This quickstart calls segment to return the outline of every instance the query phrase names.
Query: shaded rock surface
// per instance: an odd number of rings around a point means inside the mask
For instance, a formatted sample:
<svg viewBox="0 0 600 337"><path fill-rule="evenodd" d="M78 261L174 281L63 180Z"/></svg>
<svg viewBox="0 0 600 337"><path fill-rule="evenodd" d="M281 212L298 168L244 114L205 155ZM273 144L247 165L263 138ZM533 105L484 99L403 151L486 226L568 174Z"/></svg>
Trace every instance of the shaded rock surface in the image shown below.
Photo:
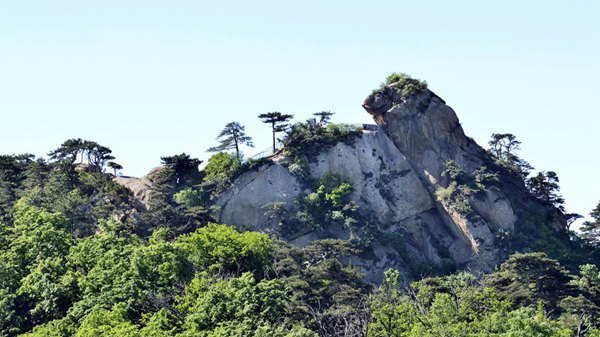
<svg viewBox="0 0 600 337"><path fill-rule="evenodd" d="M393 88L386 87L368 96L363 106L383 128L378 132L366 132L351 145L340 143L323 151L310 161L310 174L314 179L326 173L337 173L354 185L353 198L366 220L377 223L380 232L363 254L351 258L349 262L362 268L368 281L381 282L385 269L396 268L413 275L424 270L442 270L450 268L469 268L473 270L490 271L499 263L505 253L495 237L499 230L512 231L518 218L505 190L491 187L476 196L470 203L474 213L467 216L457 213L436 199L435 190L440 186L447 186L448 180L442 173L448 160L455 160L468 174L491 160L486 152L465 134L454 111L439 97L427 88L407 99L402 99ZM302 182L287 169L285 161L263 166L260 170L241 175L234 188L223 195L218 202L221 207L220 222L248 229L277 232L277 221L266 215L264 205L280 201L288 212L294 212L297 206L293 201L306 192ZM332 237L346 239L351 236L347 228L312 230L287 239L298 245L305 245L315 240Z"/></svg>
<svg viewBox="0 0 600 337"><path fill-rule="evenodd" d="M471 214L461 214L436 198L436 190L449 185L448 177L442 174L448 161L453 159L468 174L493 162L486 151L466 136L454 111L439 97L427 88L407 98L402 98L394 87L386 86L368 96L362 105L380 126L380 131L366 131L351 142L342 142L324 149L316 156L309 159L309 170L311 178L318 178L328 173L338 173L353 186L352 200L359 206L359 226L377 229L367 238L358 238L369 243L360 255L350 257L346 262L360 267L365 274L367 281L378 283L382 281L384 271L390 268L400 269L407 276L418 277L427 273L467 268L473 271L490 271L508 255L507 244L496 239L517 227L528 208L546 209L546 214L554 213L554 228L562 227L560 215L528 194L523 183L510 176L501 176L497 185L488 187L469 200ZM281 217L274 216L268 211L275 203L281 212L295 215L299 209L297 199L311 192L305 180L298 177L289 170L290 159L278 154L271 162L238 177L231 188L220 195L215 214L219 222L236 226L241 229L283 234ZM284 235L286 239L300 247L324 238L355 239L356 233L343 226L328 228L300 228ZM130 188L138 201L140 211L147 210L151 187L162 168L157 168L144 178L118 177L116 181Z"/></svg>
<svg viewBox="0 0 600 337"><path fill-rule="evenodd" d="M130 189L134 195L134 205L137 211L141 212L148 211L149 203L151 196L151 188L158 180L161 172L164 168L164 166L160 166L151 170L148 174L140 178L136 177L122 176L116 177L112 180Z"/></svg>
<svg viewBox="0 0 600 337"><path fill-rule="evenodd" d="M275 202L282 202L288 205L292 205L295 198L303 191L300 182L283 166L277 164L275 165L266 165L261 167L257 170L248 172L237 179L234 187L230 189L221 195L218 203L221 207L219 218L220 222L228 224L233 224L248 229L257 230L265 232L272 232L277 230L273 223L267 219L266 212L266 206Z"/></svg>

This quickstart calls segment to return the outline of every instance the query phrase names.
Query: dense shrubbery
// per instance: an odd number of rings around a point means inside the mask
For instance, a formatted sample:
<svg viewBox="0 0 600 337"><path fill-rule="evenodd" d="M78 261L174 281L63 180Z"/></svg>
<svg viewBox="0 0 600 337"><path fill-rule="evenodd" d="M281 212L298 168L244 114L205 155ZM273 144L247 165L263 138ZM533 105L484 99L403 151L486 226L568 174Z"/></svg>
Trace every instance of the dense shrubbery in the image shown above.
<svg viewBox="0 0 600 337"><path fill-rule="evenodd" d="M113 177L98 170L76 170L77 165L69 162L47 163L29 156L5 156L1 158L0 174L4 177L1 193L3 203L0 233L0 336L7 336L298 336L317 336L317 332L325 333L332 326L339 328L347 325L346 318L354 315L354 308L367 295L368 289L354 269L344 266L339 259L357 250L346 242L329 240L298 249L255 232L240 233L229 226L209 224L204 206L216 196L201 190L208 187L227 188L236 176L263 163L257 160L242 164L229 154L216 154L201 175L196 168L199 162L185 154L162 158L165 166L151 177L154 184L148 211L136 216L129 191L111 181ZM350 186L332 178L323 182L322 197L338 206L346 201Z"/></svg>
<svg viewBox="0 0 600 337"><path fill-rule="evenodd" d="M498 271L482 278L466 273L436 278L426 278L403 290L399 288L399 274L392 270L386 272L386 281L371 298L372 322L369 326L369 336L565 336L598 336L600 332L596 327L598 297L594 293L593 287L573 287L582 277L572 279L556 261L549 259L542 254L517 254L504 263ZM593 267L585 266L581 270L588 270ZM596 278L595 270L591 274Z"/></svg>
<svg viewBox="0 0 600 337"><path fill-rule="evenodd" d="M484 191L486 187L489 187L498 181L498 175L487 171L486 167L483 166L474 171L471 175L467 175L455 161L451 160L446 163L446 168L442 174L448 179L448 187L438 186L435 193L438 200L454 211L464 215L468 215L472 213L472 209L470 205L470 200L475 197L477 193Z"/></svg>
<svg viewBox="0 0 600 337"><path fill-rule="evenodd" d="M308 171L308 162L313 159L322 151L340 142L352 143L355 138L362 135L362 129L355 126L343 124L329 124L324 127L320 126L315 119L310 119L303 123L295 123L287 132L283 140L285 155L291 160L290 171L301 177L307 178L311 175Z"/></svg>
<svg viewBox="0 0 600 337"><path fill-rule="evenodd" d="M305 325L318 330L319 320L333 319L328 308L347 303L349 312L353 302L365 294L366 288L354 270L342 266L337 259L353 249L335 241L317 243L304 249L299 249L274 242L265 235L253 232L240 233L230 227L212 224L188 234L175 237L166 229L157 229L147 242L130 233L125 226L116 222L102 223L100 232L86 238L72 239L69 221L58 213L49 213L20 200L14 211L14 227L2 226L3 240L8 243L0 254L0 334L12 337L36 327L28 336L232 336L262 336L266 333L282 336L316 336ZM316 317L310 310L317 309L321 311Z"/></svg>
<svg viewBox="0 0 600 337"><path fill-rule="evenodd" d="M407 287L400 273L389 269L383 285L374 292L363 282L356 270L341 263L340 258L359 251L347 241L323 240L301 249L253 232L240 233L230 227L212 224L191 233L174 237L168 229L159 229L146 241L129 232L126 226L115 221L101 223L100 232L85 238L74 239L70 233L70 223L61 214L48 212L21 201L16 204L13 215L14 226L0 226L6 248L0 254L0 332L7 336L174 336L334 336L408 336L437 336L445 333L451 336L572 336L579 330L582 336L598 336L596 321L600 297L600 273L595 265L583 265L578 276L571 276L558 262L539 253L514 255L495 272L482 278L466 273L420 280Z"/></svg>
<svg viewBox="0 0 600 337"><path fill-rule="evenodd" d="M386 79L385 83L381 83L380 90L387 87L394 88L401 99L405 99L409 97L419 93L427 88L427 82L412 78L410 75L403 73L391 73Z"/></svg>
<svg viewBox="0 0 600 337"><path fill-rule="evenodd" d="M30 204L41 207L49 211L61 212L73 225L73 233L78 236L85 236L92 232L98 220L112 216L122 218L126 218L130 209L130 200L131 192L124 187L112 181L112 175L104 173L96 165L94 169L88 169L88 164L73 164L68 160L48 162L42 159L37 159L32 155L23 155L11 156L5 155L0 157L0 203L0 216L10 220L12 213L13 204L20 198L25 196Z"/></svg>
<svg viewBox="0 0 600 337"><path fill-rule="evenodd" d="M340 336L599 336L600 272L592 263L566 269L558 262L541 253L514 254L495 272L484 276L465 273L440 277L428 277L410 284L398 271L388 270L384 283L377 289L364 283L358 269L348 264L349 257L360 255L373 234L350 197L354 187L337 175L329 174L315 180L304 177L308 192L298 199L298 213L284 215L281 205L272 205L268 212L291 231L305 226L312 232L340 226L352 233L350 240L320 240L301 248L257 232L240 232L229 226L211 223L206 210L223 189L229 187L235 177L264 163L260 161L241 163L236 156L222 153L213 156L202 173L196 169L199 161L184 154L163 158L165 167L157 173L149 210L141 214L135 213L130 192L112 181L112 175L101 172L110 151L89 141L63 143L52 163L29 156L0 156L0 336L57 337L77 336L124 337L258 336L291 337ZM592 211L593 221L586 223L586 237L563 237L544 226L544 215L533 212L520 223L520 230L536 232L539 236L516 235L513 244L530 239L521 246L544 250L570 262L581 261L582 245L592 258L597 256L600 209ZM315 122L295 125L287 136L286 150L294 164L310 160L321 150L342 140L349 142L361 132L341 125L322 127ZM446 201L463 205L487 184L495 182L495 176L480 168L468 176L454 163L447 164L448 187L454 186ZM99 148L90 161L94 168L75 163L85 144ZM377 240L404 245L402 236L383 238L375 235ZM540 188L540 199L554 191Z"/></svg>

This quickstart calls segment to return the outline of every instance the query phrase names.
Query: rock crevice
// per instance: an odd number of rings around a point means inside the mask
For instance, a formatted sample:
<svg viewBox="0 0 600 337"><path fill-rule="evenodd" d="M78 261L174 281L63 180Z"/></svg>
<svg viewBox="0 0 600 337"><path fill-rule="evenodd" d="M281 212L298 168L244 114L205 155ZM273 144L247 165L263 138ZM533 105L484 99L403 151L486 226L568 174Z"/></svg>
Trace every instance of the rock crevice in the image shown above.
<svg viewBox="0 0 600 337"><path fill-rule="evenodd" d="M449 268L469 268L473 270L490 271L499 263L505 253L497 241L496 234L499 229L511 232L518 218L505 190L489 187L470 200L471 214L461 214L436 199L436 190L449 184L443 173L447 162L453 160L468 174L490 161L488 154L465 134L454 111L438 96L428 89L424 89L407 98L402 98L394 87L385 86L369 95L362 105L381 127L382 131L366 132L351 145L340 143L321 152L310 163L310 173L314 179L328 173L337 173L354 186L352 199L378 228L378 237L371 242L369 254L353 257L350 262L362 268L368 281L380 282L386 269L397 268L415 276L428 270L444 271ZM221 207L219 221L246 229L269 231L277 230L274 220L266 216L263 206L275 202L283 203L289 212L295 212L294 200L305 192L301 181L284 166L285 161L280 161L241 176L236 182L235 187L225 193L218 202ZM313 230L289 239L295 244L302 245L327 237L346 238L351 236L348 229L336 228L325 231Z"/></svg>

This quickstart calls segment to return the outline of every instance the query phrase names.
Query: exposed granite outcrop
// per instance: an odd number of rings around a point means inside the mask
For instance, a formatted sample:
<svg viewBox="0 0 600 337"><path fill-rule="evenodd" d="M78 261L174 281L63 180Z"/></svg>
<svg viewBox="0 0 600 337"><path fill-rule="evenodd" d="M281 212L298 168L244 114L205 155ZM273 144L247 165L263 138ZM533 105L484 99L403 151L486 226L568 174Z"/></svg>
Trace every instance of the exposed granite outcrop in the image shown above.
<svg viewBox="0 0 600 337"><path fill-rule="evenodd" d="M453 110L438 96L426 89L406 99L402 99L394 88L385 87L367 97L363 106L383 128L381 132L366 132L350 145L340 143L321 152L310 164L311 175L315 178L327 173L338 173L354 186L353 198L362 212L378 223L381 237L400 237L404 247L396 247L380 237L373 241L369 253L350 259L353 264L361 266L369 281L379 282L386 268L398 268L410 273L413 265L429 266L433 269L442 269L450 264L456 267L488 271L498 263L501 255L495 241L495 233L499 228L511 230L516 220L515 213L505 194L501 190L491 189L482 192L471 204L475 214L468 217L457 213L438 201L435 196L436 187L448 183L442 175L446 161L453 159L468 173L483 165L486 152L465 135ZM276 221L267 217L263 206L275 202L282 202L287 210L293 212L296 206L294 200L304 192L302 183L281 164L276 162L255 171L244 174L235 182L235 187L222 196L218 203L221 207L219 221L243 228L264 231L277 231ZM324 236L320 231L311 231L288 239L301 246ZM348 238L350 233L343 228L327 231L327 237Z"/></svg>
<svg viewBox="0 0 600 337"><path fill-rule="evenodd" d="M470 214L462 214L436 198L436 190L448 186L451 182L443 173L448 161L456 161L467 175L472 175L475 170L493 162L487 152L466 136L453 109L429 89L422 88L406 97L400 95L398 88L392 84L375 91L365 99L363 106L380 126L380 131L366 131L351 142L342 142L324 149L309 161L309 172L313 179L328 173L337 173L353 185L352 200L358 205L362 223L377 227L377 235L369 239L370 244L362 254L350 258L347 262L362 268L368 282L381 282L385 269L395 268L415 277L424 270L450 270L456 268L468 268L474 271L490 271L507 255L508 249L496 238L514 230L528 206L549 213L550 225L557 229L562 226L560 216L553 208L542 204L526 192L523 182L510 176L501 176L496 186L489 186L469 199ZM269 163L239 176L230 189L221 194L217 202L216 217L222 223L234 225L243 230L254 230L271 233L280 233L282 222L266 210L275 203L290 215L299 210L296 200L310 191L304 179L299 178L289 170L290 160L279 154ZM319 229L306 228L288 233L286 239L295 244L302 246L319 239L330 238L347 239L353 237L350 229L342 227ZM133 190L141 212L147 208L152 177L157 176L158 168L144 178L115 178L118 182Z"/></svg>

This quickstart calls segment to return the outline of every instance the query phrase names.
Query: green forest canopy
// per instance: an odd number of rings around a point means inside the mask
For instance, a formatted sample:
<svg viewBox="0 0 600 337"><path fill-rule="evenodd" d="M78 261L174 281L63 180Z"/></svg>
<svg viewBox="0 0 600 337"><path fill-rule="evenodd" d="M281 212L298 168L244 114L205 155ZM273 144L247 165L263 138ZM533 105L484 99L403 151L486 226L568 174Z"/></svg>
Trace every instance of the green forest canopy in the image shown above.
<svg viewBox="0 0 600 337"><path fill-rule="evenodd" d="M241 232L226 225L214 223L209 211L216 197L231 185L236 176L266 162L241 160L236 154L215 153L202 173L196 169L200 161L185 154L163 157L164 168L156 174L149 211L135 213L130 191L113 181L113 175L105 171L113 157L109 148L81 139L68 141L52 152L49 162L31 155L2 155L0 163L0 336L389 336L600 336L598 313L600 302L600 279L598 245L600 222L600 205L592 212L593 220L585 224L583 234L565 231L566 239L552 233L536 245L545 252L515 253L490 275L475 275L464 272L446 275L431 274L415 280L395 270L387 270L383 285L366 284L357 269L343 263L345 257L360 252L361 246L352 241L325 239L299 249L277 237L251 231ZM333 175L314 182L314 192L299 200L311 227L339 220L334 213L356 220L356 209L347 207L352 186ZM320 147L355 135L334 125L326 128L314 122L294 124L285 138L286 152L302 170L302 161ZM533 168L515 155L514 148L497 143L491 154L501 168L524 180L536 198L560 208L556 175L545 171L527 181L522 172ZM587 259L555 260L571 247ZM460 181L460 169L455 169L456 186L483 183ZM503 141L502 134L492 141Z"/></svg>

